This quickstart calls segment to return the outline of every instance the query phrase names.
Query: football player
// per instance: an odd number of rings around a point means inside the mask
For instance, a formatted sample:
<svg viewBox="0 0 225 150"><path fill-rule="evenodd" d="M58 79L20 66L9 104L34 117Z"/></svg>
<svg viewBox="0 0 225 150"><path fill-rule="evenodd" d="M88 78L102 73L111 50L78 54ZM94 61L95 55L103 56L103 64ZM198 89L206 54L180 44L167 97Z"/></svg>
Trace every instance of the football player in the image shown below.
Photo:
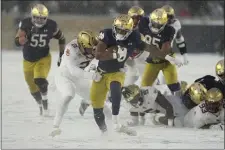
<svg viewBox="0 0 225 150"><path fill-rule="evenodd" d="M187 127L195 128L210 129L215 129L224 130L224 109L222 103L223 95L221 91L219 89L215 88L212 88L208 90L206 94L205 100L201 102L198 106L196 106L193 108L185 115L184 120L184 126Z"/></svg>
<svg viewBox="0 0 225 150"><path fill-rule="evenodd" d="M170 6L168 5L164 5L162 8L166 11L168 18L168 24L172 26L173 28L174 26L175 32L175 40L178 50L179 48L180 53L183 57L183 61L184 65L187 65L189 62L187 55L187 52L186 43L182 34L181 29L181 24L179 20L175 17L175 13L174 9Z"/></svg>
<svg viewBox="0 0 225 150"><path fill-rule="evenodd" d="M67 110L68 106L70 102L74 97L76 93L80 95L83 99L89 100L89 95L85 91L89 90L89 81L93 79L97 82L101 80L101 75L94 71L95 72L90 72L84 71L84 70L94 58L94 53L95 47L97 44L97 36L91 31L87 30L83 30L78 33L78 37L66 45L64 53L62 57L62 61L56 76L55 79L56 86L57 88L60 92L62 96L62 98L60 101L58 109L57 107L56 115L54 119L54 125L53 123L54 128L51 134L49 135L54 136L55 136L61 133L61 129L59 129L63 116Z"/></svg>
<svg viewBox="0 0 225 150"><path fill-rule="evenodd" d="M225 79L224 66L224 62L225 60L223 59L218 61L215 67L215 71L216 75L217 76L219 80L215 80L217 79L213 76L209 75L207 75L201 78L195 80L195 82L198 82L204 85L208 90L214 87L220 89L222 91L223 95L224 98L225 96Z"/></svg>
<svg viewBox="0 0 225 150"><path fill-rule="evenodd" d="M188 88L187 88L185 96L182 97L182 100L180 97L172 95L163 95L159 90L154 87L149 86L147 87L141 87L139 91L140 92L136 92L138 91L136 86L124 87L122 93L126 101L128 101L133 107L129 110L131 115L131 120L126 123L130 126L136 126L140 124L144 126L145 120L144 116L141 117L141 121L139 123L138 113L155 113L159 112L165 114L169 114L165 112L174 112L173 116L169 115L164 116L160 117L155 117L153 121L157 122L161 122L164 124L168 125L173 120L172 116L177 118L175 120L177 124L179 124L183 123L183 119L186 113L192 108L196 106L202 101L207 90L204 87L204 86L199 83L194 83ZM195 104L195 105L191 107L188 104L191 102ZM173 107L169 107L168 101L172 106ZM167 105L165 110L165 106L162 107L161 105ZM190 101L189 103L185 101ZM168 109L172 109L173 110L168 110ZM159 103L161 100L161 104Z"/></svg>
<svg viewBox="0 0 225 150"><path fill-rule="evenodd" d="M121 88L123 85L125 77L124 68L124 64L129 56L131 56L132 52L136 49L142 50L145 44L141 40L141 36L139 32L133 29L133 21L131 17L125 14L121 14L114 20L112 28L101 30L99 36L99 42L96 48L95 58L99 60L98 65L98 71L102 73L102 78L99 82L93 81L91 89L91 101L93 108L95 121L101 131L103 132L107 131L107 127L105 121L105 117L103 112L103 108L107 93L110 89L112 101L112 118L113 124L115 131L119 132L123 132L129 135L134 135L137 133L130 129L125 126L120 124L118 116L120 107L121 97Z"/></svg>
<svg viewBox="0 0 225 150"><path fill-rule="evenodd" d="M147 64L146 64L144 72L142 76L141 86L152 86L157 79L157 77L160 71L162 71L165 77L167 86L173 94L180 95L181 95L180 85L177 78L177 72L175 64L179 66L183 65L182 64L179 60L172 60L176 58L174 58L174 54L172 51L172 43L175 36L175 29L171 26L167 24L168 18L167 14L164 9L156 9L150 14L149 18L145 17L142 17L139 22L138 27L139 32L143 35L144 39L144 40L147 44L155 47L155 50L151 49L149 57L147 59ZM163 52L165 54L163 55L155 54L159 52ZM144 116L144 113L139 115Z"/></svg>
<svg viewBox="0 0 225 150"><path fill-rule="evenodd" d="M175 36L175 29L167 24L168 18L167 19L167 14L164 9L156 9L150 14L149 18L146 18L140 21L139 26L139 30L143 35L146 43L150 45L153 45L158 48L158 51L164 52L165 55L164 59L159 58L156 54L156 58L154 55L157 51L152 51L147 59L147 63L142 77L141 86L151 86L154 82L158 75L159 71L163 70L162 71L165 77L166 83L171 91L176 94L180 95L180 85L177 78L177 73L176 66L170 62L171 58L174 54L172 51L172 42ZM176 62L178 66L182 65L182 63L178 62L179 63Z"/></svg>
<svg viewBox="0 0 225 150"><path fill-rule="evenodd" d="M62 32L58 27L57 23L55 21L48 18L49 12L47 8L42 4L36 4L31 10L31 17L26 18L22 20L19 24L19 28L15 38L15 42L17 46L23 46L23 68L24 76L29 88L31 94L39 105L40 111L41 116L44 109L44 115L48 115L48 99L47 95L48 89L48 83L47 78L51 65L51 56L49 52L50 48L49 47L49 43L52 38L58 39L60 52L59 53L59 59L57 64L60 65L61 56L62 56L65 45L65 38Z"/></svg>

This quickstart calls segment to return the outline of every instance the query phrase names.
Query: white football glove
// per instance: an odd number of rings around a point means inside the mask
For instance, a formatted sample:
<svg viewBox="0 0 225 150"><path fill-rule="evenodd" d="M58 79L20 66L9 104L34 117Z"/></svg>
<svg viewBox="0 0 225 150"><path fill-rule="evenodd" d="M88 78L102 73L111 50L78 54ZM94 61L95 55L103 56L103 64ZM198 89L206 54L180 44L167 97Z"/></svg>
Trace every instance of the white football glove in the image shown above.
<svg viewBox="0 0 225 150"><path fill-rule="evenodd" d="M184 66L183 65L182 61L175 57L175 58L168 55L166 55L165 59L167 60L172 64L177 66L178 67Z"/></svg>
<svg viewBox="0 0 225 150"><path fill-rule="evenodd" d="M182 55L183 57L183 63L184 65L188 65L189 63L189 61L187 57L187 53L186 53Z"/></svg>
<svg viewBox="0 0 225 150"><path fill-rule="evenodd" d="M98 82L102 79L102 75L97 71L95 72L94 72L92 76L92 80L96 81L94 82Z"/></svg>

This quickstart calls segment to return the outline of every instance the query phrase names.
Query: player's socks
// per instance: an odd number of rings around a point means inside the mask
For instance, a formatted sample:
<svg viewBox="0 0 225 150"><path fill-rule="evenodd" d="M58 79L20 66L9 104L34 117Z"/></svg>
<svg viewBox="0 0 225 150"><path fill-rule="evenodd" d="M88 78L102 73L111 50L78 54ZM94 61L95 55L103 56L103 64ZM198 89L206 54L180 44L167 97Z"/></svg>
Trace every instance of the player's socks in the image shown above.
<svg viewBox="0 0 225 150"><path fill-rule="evenodd" d="M145 121L146 122L145 116L140 116L140 125L145 125Z"/></svg>
<svg viewBox="0 0 225 150"><path fill-rule="evenodd" d="M42 98L42 102L44 110L48 110L48 100L47 93L41 93Z"/></svg>
<svg viewBox="0 0 225 150"><path fill-rule="evenodd" d="M102 132L106 132L107 131L107 127L105 121L105 117L103 112L103 108L93 108L94 113L94 117L95 121L99 128Z"/></svg>
<svg viewBox="0 0 225 150"><path fill-rule="evenodd" d="M38 91L39 92L31 93L32 97L33 96L37 103L38 104L40 113L38 114L42 115L43 114L42 101L42 97L40 92Z"/></svg>
<svg viewBox="0 0 225 150"><path fill-rule="evenodd" d="M60 126L60 125L62 121L63 115L64 115L68 108L68 106L73 97L71 96L65 96L60 102L56 112L56 115L55 116L53 125L57 127Z"/></svg>

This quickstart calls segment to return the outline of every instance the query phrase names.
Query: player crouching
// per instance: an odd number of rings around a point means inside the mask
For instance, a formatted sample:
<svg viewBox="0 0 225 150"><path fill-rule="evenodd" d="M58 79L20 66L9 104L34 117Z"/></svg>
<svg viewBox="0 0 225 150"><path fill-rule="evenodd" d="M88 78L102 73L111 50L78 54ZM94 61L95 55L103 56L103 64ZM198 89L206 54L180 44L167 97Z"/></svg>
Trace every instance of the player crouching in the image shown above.
<svg viewBox="0 0 225 150"><path fill-rule="evenodd" d="M48 19L49 11L44 5L40 4L36 4L31 10L31 17L26 18L22 20L19 24L19 28L17 34L15 38L15 44L18 46L23 46L23 68L24 76L29 88L31 94L39 105L40 111L41 116L44 108L44 115L48 115L48 99L47 95L48 89L48 83L47 78L51 65L51 56L49 50L49 43L52 38L58 39L60 51L60 57L62 56L65 45L65 38L62 32L58 27L56 22L54 20ZM58 66L60 65L60 59L59 57Z"/></svg>
<svg viewBox="0 0 225 150"><path fill-rule="evenodd" d="M87 91L89 91L90 85L89 87L90 80L98 81L101 79L101 75L95 72L90 72L84 71L84 70L94 58L94 54L95 46L96 46L98 42L96 38L96 36L93 32L86 30L84 31L79 32L77 39L72 40L71 42L67 44L64 53L62 57L62 61L56 76L55 79L56 86L57 88L60 92L62 96L62 98L57 109L53 124L54 128L50 135L51 136L55 136L60 134L61 130L59 129L63 116L67 110L70 102L74 97L76 93L86 100L89 101L89 95Z"/></svg>
<svg viewBox="0 0 225 150"><path fill-rule="evenodd" d="M130 113L131 111L132 122L133 125L138 125L139 119L138 121L138 116L134 115L132 115L133 112L134 114L141 113L156 113L163 109L164 111L165 109L165 114L169 119L168 119L168 123L172 122L172 121L174 117L174 111L173 107L166 97L159 92L156 88L150 86L146 87L141 87L140 89L137 85L133 84L126 87L123 87L122 92L122 94L126 101L130 104L131 104ZM132 125L129 123L128 121L128 125Z"/></svg>
<svg viewBox="0 0 225 150"><path fill-rule="evenodd" d="M140 90L142 94L139 95L139 97L138 101L133 101L132 94L128 94L128 97L126 93L135 93L135 92L134 88L130 88L126 87L124 89L123 95L128 102L133 106L132 102L134 102L139 103L139 104L134 107L131 107L130 111L131 119L131 120L127 122L129 126L135 126L139 124L139 120L138 115L134 114L149 112L147 113L158 113L167 114L165 110L174 112L175 122L182 125L183 123L183 119L187 112L191 109L196 106L202 101L207 90L204 87L204 86L199 83L193 83L193 84L188 87L189 88L184 87L185 91L183 96L181 97L173 95L164 95L159 92L160 91L155 88L150 86L146 87L141 87ZM166 116L168 115L162 116L161 114L159 115L155 115L153 118L153 123L158 124L162 124L169 125L173 126L173 122L171 125L171 117ZM167 103L166 101L168 101L172 107L165 108L161 106ZM143 115L141 118L141 125L145 124L145 119ZM160 104L156 101L160 101L162 102ZM158 92L158 97L153 95L157 95ZM153 92L151 91L155 91L155 93ZM163 101L164 104L162 104ZM140 103L141 100L142 102ZM148 110L150 109L151 111Z"/></svg>

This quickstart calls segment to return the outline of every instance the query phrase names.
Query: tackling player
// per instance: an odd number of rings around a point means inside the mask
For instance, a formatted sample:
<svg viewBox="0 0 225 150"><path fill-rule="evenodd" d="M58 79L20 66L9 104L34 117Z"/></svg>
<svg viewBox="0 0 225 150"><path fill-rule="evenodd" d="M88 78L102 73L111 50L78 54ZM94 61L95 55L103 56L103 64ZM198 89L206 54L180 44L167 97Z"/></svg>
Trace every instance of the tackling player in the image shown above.
<svg viewBox="0 0 225 150"><path fill-rule="evenodd" d="M225 96L225 82L224 63L225 60L223 59L218 61L215 67L215 71L216 75L217 76L219 80L216 80L214 76L208 75L205 76L201 78L195 80L195 82L198 82L204 85L208 90L214 87L220 89L222 91L223 95L224 98Z"/></svg>
<svg viewBox="0 0 225 150"><path fill-rule="evenodd" d="M24 76L29 88L31 94L39 105L40 111L41 116L44 108L44 115L48 115L48 99L47 95L48 89L48 83L47 78L51 65L51 56L49 52L50 48L49 47L49 43L52 38L58 39L60 52L59 55L58 66L60 65L60 61L65 45L65 38L62 32L58 27L57 23L55 21L48 18L49 12L47 8L42 4L36 4L31 10L31 17L26 18L22 20L19 24L19 28L15 38L15 42L17 46L23 46L23 68Z"/></svg>
<svg viewBox="0 0 225 150"><path fill-rule="evenodd" d="M110 89L112 101L112 117L114 129L118 132L123 132L129 135L134 135L137 133L130 129L125 126L120 124L118 116L120 107L121 97L121 88L123 85L125 77L125 74L123 70L124 64L129 56L132 54L135 49L140 49L140 50L144 49L144 44L141 40L141 34L137 31L133 30L133 21L131 17L127 15L124 14L120 15L114 20L112 29L105 29L100 31L99 38L99 42L97 46L95 55L97 60L99 60L98 65L98 71L102 73L102 78L99 82L93 81L91 89L91 100L94 112L94 116L96 123L99 127L102 132L107 131L107 127L105 121L105 117L103 112L103 108L107 93Z"/></svg>
<svg viewBox="0 0 225 150"><path fill-rule="evenodd" d="M61 133L61 129L59 129L63 116L67 110L70 102L74 97L77 92L83 98L87 100L89 100L89 95L85 91L89 90L89 81L93 79L97 82L97 81L101 80L101 75L96 72L88 72L84 71L84 70L94 58L94 54L95 46L98 44L96 36L93 32L88 30L79 31L77 39L72 40L71 42L66 45L64 53L62 57L62 61L56 76L55 81L56 85L62 96L62 98L57 109L55 118L54 119L54 125L53 123L54 128L51 134L49 135L54 136L55 136Z"/></svg>
<svg viewBox="0 0 225 150"><path fill-rule="evenodd" d="M205 100L203 101L197 106L193 108L185 115L184 120L184 126L187 127L195 128L210 129L215 129L224 130L224 109L222 101L223 97L224 98L222 93L219 89L215 88L212 88L208 90L206 94Z"/></svg>

